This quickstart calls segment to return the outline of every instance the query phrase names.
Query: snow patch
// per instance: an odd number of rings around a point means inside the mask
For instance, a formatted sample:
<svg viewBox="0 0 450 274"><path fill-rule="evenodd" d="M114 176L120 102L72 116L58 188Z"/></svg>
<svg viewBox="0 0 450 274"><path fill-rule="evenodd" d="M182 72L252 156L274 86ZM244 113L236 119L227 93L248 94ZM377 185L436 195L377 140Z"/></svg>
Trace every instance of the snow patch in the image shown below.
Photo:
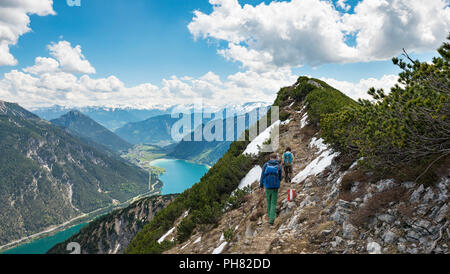
<svg viewBox="0 0 450 274"><path fill-rule="evenodd" d="M259 153L259 148L261 148L262 147L264 142L268 140L270 137L271 132L275 127L280 125L280 120L278 120L269 127L267 128L261 133L248 145L246 149L243 153L245 155L258 155Z"/></svg>
<svg viewBox="0 0 450 274"><path fill-rule="evenodd" d="M223 250L228 243L229 242L224 242L220 244L217 248L213 250L212 254L221 254Z"/></svg>
<svg viewBox="0 0 450 274"><path fill-rule="evenodd" d="M327 148L328 147L324 144L324 140L322 138L318 139L315 137L313 137L310 143L310 148L318 148L319 150L319 154L326 150Z"/></svg>
<svg viewBox="0 0 450 274"><path fill-rule="evenodd" d="M303 128L307 125L307 122L308 116L309 115L305 114L300 122L300 127Z"/></svg>
<svg viewBox="0 0 450 274"><path fill-rule="evenodd" d="M121 245L119 244L121 243L118 243L114 251L113 250L113 254L117 254L118 251Z"/></svg>
<svg viewBox="0 0 450 274"><path fill-rule="evenodd" d="M291 121L291 119L287 119L289 120L286 120L282 122L281 121L281 125L285 125L290 123Z"/></svg>
<svg viewBox="0 0 450 274"><path fill-rule="evenodd" d="M357 166L359 161L361 161L365 158L361 157L360 159L356 161L351 165L349 169L351 169Z"/></svg>
<svg viewBox="0 0 450 274"><path fill-rule="evenodd" d="M292 181L295 183L300 183L304 181L307 177L311 176L316 175L324 171L327 167L331 165L333 159L339 155L339 153L333 153L332 154L330 150L325 150L324 152L313 161L299 173L296 175Z"/></svg>
<svg viewBox="0 0 450 274"><path fill-rule="evenodd" d="M201 242L202 237L199 237L198 239L194 241L194 244Z"/></svg>
<svg viewBox="0 0 450 274"><path fill-rule="evenodd" d="M175 227L174 227L171 229L158 240L157 242L160 244L164 241L166 237L170 235L175 229Z"/></svg>
<svg viewBox="0 0 450 274"><path fill-rule="evenodd" d="M190 243L189 241L187 244L180 248L180 250L182 250L187 247Z"/></svg>
<svg viewBox="0 0 450 274"><path fill-rule="evenodd" d="M259 182L262 171L262 170L261 166L257 165L258 166L253 167L248 173L241 181L238 187L238 189L243 189L248 186L252 184L256 181L258 181Z"/></svg>

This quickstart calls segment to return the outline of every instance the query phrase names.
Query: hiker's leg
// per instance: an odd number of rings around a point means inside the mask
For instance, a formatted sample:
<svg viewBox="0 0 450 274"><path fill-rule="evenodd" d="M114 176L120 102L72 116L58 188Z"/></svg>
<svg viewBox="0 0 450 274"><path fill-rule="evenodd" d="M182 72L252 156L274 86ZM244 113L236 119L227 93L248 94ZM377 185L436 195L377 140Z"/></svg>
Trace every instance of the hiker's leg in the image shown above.
<svg viewBox="0 0 450 274"><path fill-rule="evenodd" d="M267 215L269 219L270 214L270 210L271 202L270 204L271 200L270 193L269 189L266 189L265 192L267 203L266 202L267 206Z"/></svg>
<svg viewBox="0 0 450 274"><path fill-rule="evenodd" d="M288 177L289 173L288 175L288 167L286 164L284 167L284 174L285 182L288 182L289 178Z"/></svg>
<svg viewBox="0 0 450 274"><path fill-rule="evenodd" d="M288 182L290 183L292 179L292 174L293 170L292 172L292 166L289 166L288 168L288 172L289 176L288 174L289 180Z"/></svg>
<svg viewBox="0 0 450 274"><path fill-rule="evenodd" d="M272 225L273 224L276 218L276 212L278 196L278 189L272 189L271 192L271 198L270 204L271 202L270 210L269 221Z"/></svg>

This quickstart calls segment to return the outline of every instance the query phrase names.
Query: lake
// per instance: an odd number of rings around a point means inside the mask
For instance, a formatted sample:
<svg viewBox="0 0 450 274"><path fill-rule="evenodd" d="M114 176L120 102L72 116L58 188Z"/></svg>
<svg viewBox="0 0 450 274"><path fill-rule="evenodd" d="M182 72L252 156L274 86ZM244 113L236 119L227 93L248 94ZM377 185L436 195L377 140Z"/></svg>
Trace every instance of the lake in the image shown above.
<svg viewBox="0 0 450 274"><path fill-rule="evenodd" d="M25 244L9 250L0 254L44 254L54 246L57 244L67 240L73 235L79 232L81 228L88 224L84 223L72 227L48 237L36 240L27 244Z"/></svg>
<svg viewBox="0 0 450 274"><path fill-rule="evenodd" d="M162 195L181 193L195 184L199 182L202 177L208 172L209 168L205 165L197 164L189 162L183 160L171 159L157 159L159 160L151 161L151 165L158 167L164 168L166 172L158 178L163 182Z"/></svg>
<svg viewBox="0 0 450 274"><path fill-rule="evenodd" d="M209 168L207 166L188 162L183 160L167 159L159 159L151 162L151 165L164 168L166 172L159 177L164 184L162 191L162 195L181 193L196 183L200 181L201 177L208 172ZM80 229L86 225L85 223L70 228L66 230L57 233L51 236L34 241L17 247L7 251L1 254L44 254L55 245L64 241L80 231Z"/></svg>

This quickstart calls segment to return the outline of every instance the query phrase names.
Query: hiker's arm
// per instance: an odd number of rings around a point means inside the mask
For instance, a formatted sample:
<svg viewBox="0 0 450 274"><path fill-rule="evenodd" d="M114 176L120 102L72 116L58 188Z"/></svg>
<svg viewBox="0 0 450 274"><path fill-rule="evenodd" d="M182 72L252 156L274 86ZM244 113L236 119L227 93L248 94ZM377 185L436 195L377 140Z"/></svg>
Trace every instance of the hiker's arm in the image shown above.
<svg viewBox="0 0 450 274"><path fill-rule="evenodd" d="M281 182L282 178L282 171L283 173L281 166L279 168L279 179Z"/></svg>
<svg viewBox="0 0 450 274"><path fill-rule="evenodd" d="M265 163L262 169L262 172L260 178L260 188L263 188L264 181L263 183L264 177L263 179L264 172L266 168L267 165Z"/></svg>

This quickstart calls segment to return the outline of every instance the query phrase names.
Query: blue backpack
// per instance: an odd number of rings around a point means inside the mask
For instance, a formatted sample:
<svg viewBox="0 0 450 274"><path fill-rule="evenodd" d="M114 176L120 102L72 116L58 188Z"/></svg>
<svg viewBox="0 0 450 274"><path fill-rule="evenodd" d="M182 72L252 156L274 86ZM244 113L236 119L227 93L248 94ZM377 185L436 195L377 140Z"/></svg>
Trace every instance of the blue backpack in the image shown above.
<svg viewBox="0 0 450 274"><path fill-rule="evenodd" d="M264 173L264 182L266 189L276 189L280 187L279 172L279 170L278 165L269 165L271 164L267 165L265 170Z"/></svg>
<svg viewBox="0 0 450 274"><path fill-rule="evenodd" d="M292 165L293 157L292 153L288 151L289 152L285 152L284 157L284 164L291 165Z"/></svg>

